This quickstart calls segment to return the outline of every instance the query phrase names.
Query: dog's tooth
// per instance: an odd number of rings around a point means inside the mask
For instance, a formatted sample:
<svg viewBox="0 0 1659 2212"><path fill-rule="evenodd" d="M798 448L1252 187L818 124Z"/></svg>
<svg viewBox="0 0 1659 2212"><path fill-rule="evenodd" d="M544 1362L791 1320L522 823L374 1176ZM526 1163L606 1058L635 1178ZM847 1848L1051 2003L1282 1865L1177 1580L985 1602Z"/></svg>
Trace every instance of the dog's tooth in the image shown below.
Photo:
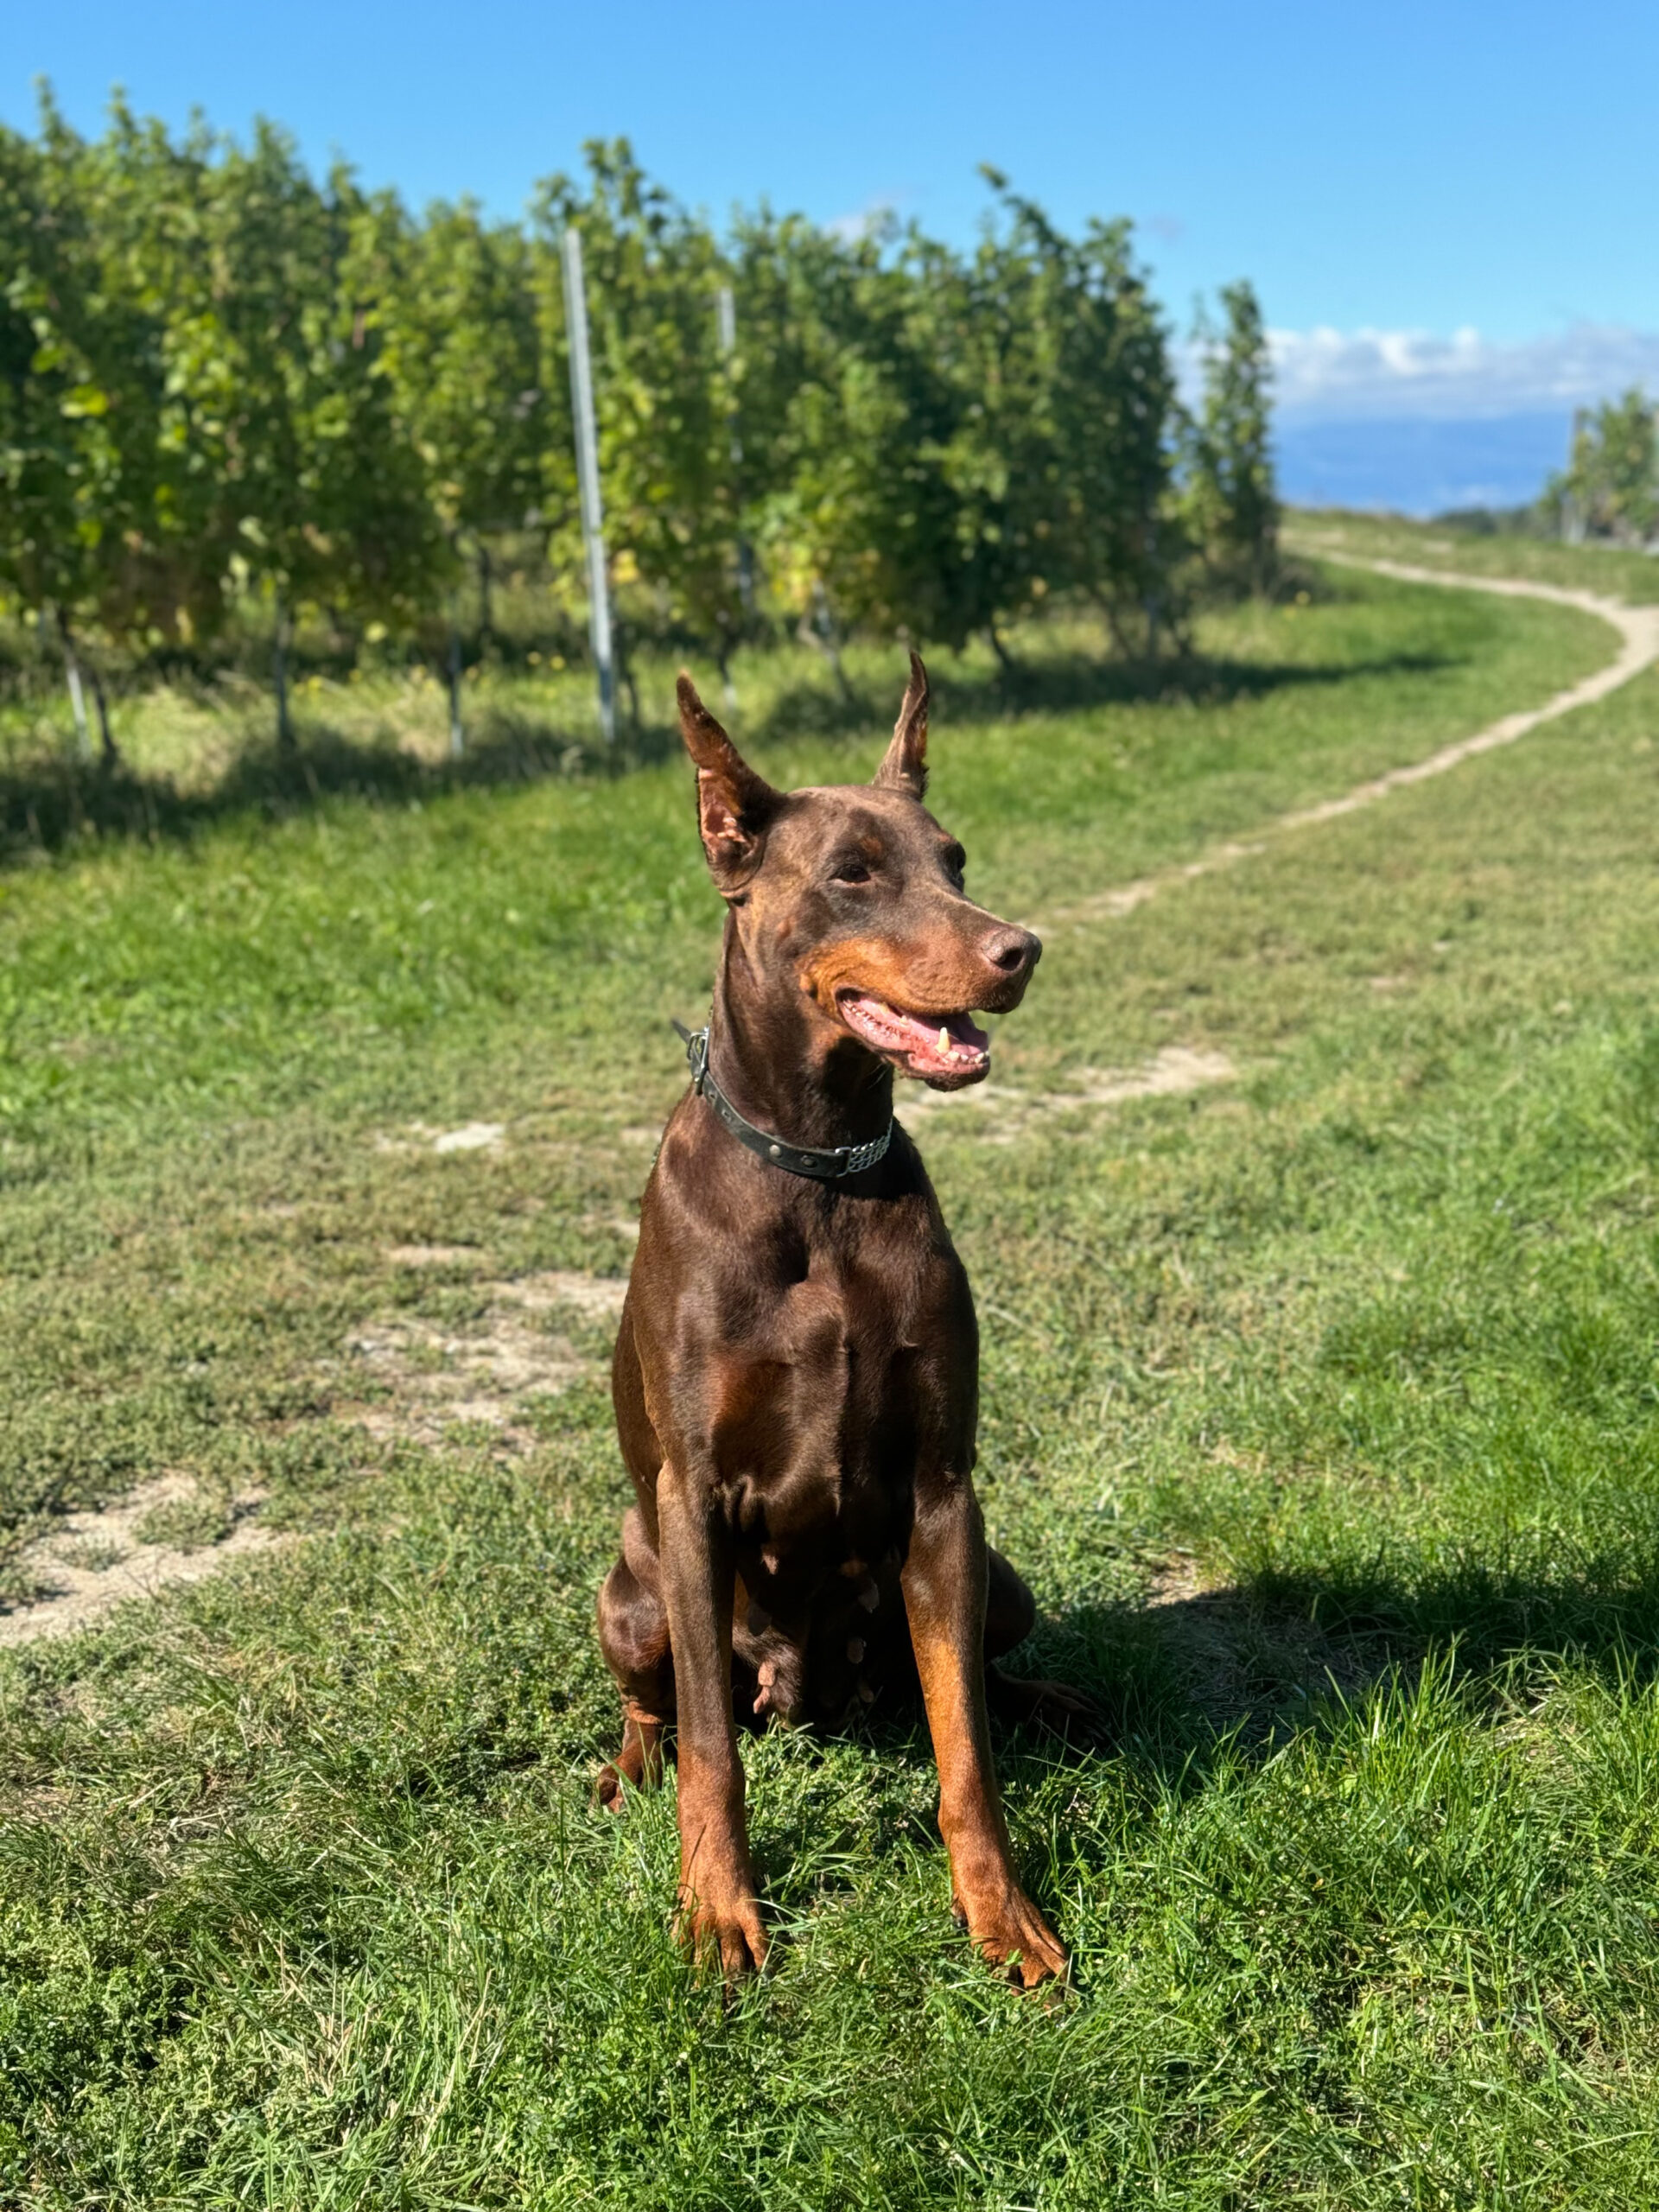
<svg viewBox="0 0 1659 2212"><path fill-rule="evenodd" d="M950 1043L948 1029L943 1025L938 1031L938 1049L941 1055L948 1057L950 1050Z"/></svg>
<svg viewBox="0 0 1659 2212"><path fill-rule="evenodd" d="M863 1639L855 1637L849 1640L846 1648L846 1655L849 1661L855 1666L861 1664L865 1655L866 1646Z"/></svg>

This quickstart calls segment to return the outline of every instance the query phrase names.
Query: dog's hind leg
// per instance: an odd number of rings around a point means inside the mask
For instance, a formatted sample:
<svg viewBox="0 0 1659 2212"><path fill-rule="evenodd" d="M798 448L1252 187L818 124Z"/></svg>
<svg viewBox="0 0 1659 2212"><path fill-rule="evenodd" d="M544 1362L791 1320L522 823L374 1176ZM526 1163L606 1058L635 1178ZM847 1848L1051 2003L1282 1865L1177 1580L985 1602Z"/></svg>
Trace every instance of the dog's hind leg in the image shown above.
<svg viewBox="0 0 1659 2212"><path fill-rule="evenodd" d="M654 1788L660 1780L663 1764L662 1743L665 1724L660 1717L625 1707L623 1742L615 1758L601 1769L594 1787L594 1801L606 1810L619 1814L625 1809L625 1784L636 1788Z"/></svg>
<svg viewBox="0 0 1659 2212"><path fill-rule="evenodd" d="M996 1660L1024 1641L1035 1625L1036 1606L1032 1592L1009 1561L995 1549L988 1546L988 1580L984 1646L987 1661Z"/></svg>
<svg viewBox="0 0 1659 2212"><path fill-rule="evenodd" d="M1098 1732L1099 1715L1089 1700L1062 1684L1009 1675L995 1662L1025 1640L1035 1625L1036 1606L1032 1592L1012 1565L998 1552L988 1547L988 1567L985 1641L987 1701L990 1710L1003 1722L1016 1724L1033 1722L1063 1734L1087 1736Z"/></svg>
<svg viewBox="0 0 1659 2212"><path fill-rule="evenodd" d="M615 1758L601 1770L595 1786L596 1802L611 1810L621 1811L625 1802L624 1783L634 1788L652 1787L661 1778L663 1736L674 1707L674 1686L667 1615L648 1560L638 1556L644 1533L632 1510L625 1521L624 1553L602 1586L598 1605L599 1632L603 1654L621 1692L625 1715L622 1745Z"/></svg>

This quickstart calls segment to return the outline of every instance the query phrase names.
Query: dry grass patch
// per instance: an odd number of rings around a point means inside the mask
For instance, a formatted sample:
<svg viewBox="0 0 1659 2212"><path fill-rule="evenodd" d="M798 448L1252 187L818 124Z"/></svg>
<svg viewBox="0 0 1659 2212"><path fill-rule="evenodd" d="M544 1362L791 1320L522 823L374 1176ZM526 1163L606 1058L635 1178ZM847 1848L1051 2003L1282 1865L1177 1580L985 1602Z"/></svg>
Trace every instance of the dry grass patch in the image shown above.
<svg viewBox="0 0 1659 2212"><path fill-rule="evenodd" d="M902 1116L906 1124L946 1110L989 1143L1014 1143L1035 1121L1077 1109L1109 1107L1145 1097L1181 1095L1235 1078L1240 1071L1224 1052L1173 1044L1161 1049L1137 1069L1084 1068L1077 1070L1065 1087L1039 1093L988 1083L955 1093L925 1092L901 1102ZM966 1117L966 1109L976 1109L976 1126Z"/></svg>
<svg viewBox="0 0 1659 2212"><path fill-rule="evenodd" d="M501 1448L522 1451L534 1440L527 1417L531 1400L556 1394L601 1371L600 1363L543 1318L564 1313L576 1325L612 1323L620 1312L626 1282L573 1270L551 1270L481 1286L491 1300L485 1314L461 1328L404 1315L385 1318L359 1331L347 1343L357 1376L373 1388L373 1399L340 1408L341 1416L378 1438L440 1445L458 1424L481 1424L495 1430ZM389 1248L386 1256L404 1266L443 1266L482 1258L473 1248L412 1245Z"/></svg>
<svg viewBox="0 0 1659 2212"><path fill-rule="evenodd" d="M233 1560L270 1549L285 1540L256 1519L264 1493L256 1489L241 1493L221 1510L209 1503L191 1478L170 1473L143 1484L111 1506L69 1514L22 1553L19 1566L36 1588L31 1601L0 1616L0 1646L19 1644L41 1637L67 1634L90 1627L125 1599L152 1596L163 1587L202 1580Z"/></svg>

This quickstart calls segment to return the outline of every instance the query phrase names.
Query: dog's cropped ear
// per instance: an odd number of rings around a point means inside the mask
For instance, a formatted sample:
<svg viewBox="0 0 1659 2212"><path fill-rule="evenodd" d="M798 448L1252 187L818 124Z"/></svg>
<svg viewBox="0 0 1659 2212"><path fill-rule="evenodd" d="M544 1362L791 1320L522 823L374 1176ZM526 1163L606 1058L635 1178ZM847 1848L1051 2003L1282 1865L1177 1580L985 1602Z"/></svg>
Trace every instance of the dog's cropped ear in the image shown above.
<svg viewBox="0 0 1659 2212"><path fill-rule="evenodd" d="M911 674L892 741L873 781L877 785L903 788L919 800L925 796L927 779L925 755L928 728L929 688L925 669L919 655L913 649L910 653Z"/></svg>
<svg viewBox="0 0 1659 2212"><path fill-rule="evenodd" d="M724 896L739 893L759 861L764 834L780 803L781 796L744 761L721 725L707 711L690 677L682 672L677 687L683 738L696 768L699 828L711 874Z"/></svg>

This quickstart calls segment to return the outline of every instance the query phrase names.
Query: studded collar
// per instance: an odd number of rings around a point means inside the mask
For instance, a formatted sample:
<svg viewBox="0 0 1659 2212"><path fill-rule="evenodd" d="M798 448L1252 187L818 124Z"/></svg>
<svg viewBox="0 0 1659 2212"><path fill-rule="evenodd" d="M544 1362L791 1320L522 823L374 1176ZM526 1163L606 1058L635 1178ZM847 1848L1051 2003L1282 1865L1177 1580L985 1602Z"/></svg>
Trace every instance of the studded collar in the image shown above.
<svg viewBox="0 0 1659 2212"><path fill-rule="evenodd" d="M794 1146L758 1128L740 1114L719 1086L709 1066L709 1027L691 1031L676 1020L672 1025L685 1044L693 1090L707 1097L717 1117L740 1142L766 1163L798 1175L820 1180L836 1180L856 1174L877 1164L888 1151L894 1125L891 1119L880 1136L858 1145L829 1147Z"/></svg>

